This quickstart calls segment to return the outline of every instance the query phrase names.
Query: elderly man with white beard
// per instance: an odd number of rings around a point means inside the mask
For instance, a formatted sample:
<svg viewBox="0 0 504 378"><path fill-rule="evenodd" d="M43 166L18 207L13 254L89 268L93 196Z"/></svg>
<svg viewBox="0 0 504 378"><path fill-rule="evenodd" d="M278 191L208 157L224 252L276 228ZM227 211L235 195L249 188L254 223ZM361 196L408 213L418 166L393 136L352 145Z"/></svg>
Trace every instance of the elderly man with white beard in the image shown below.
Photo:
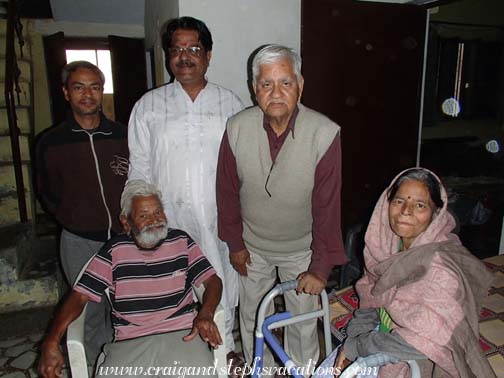
<svg viewBox="0 0 504 378"><path fill-rule="evenodd" d="M200 249L187 233L181 230L168 228L161 201L161 194L156 187L141 180L133 180L127 183L121 197L121 213L120 220L125 233L112 238L90 261L56 315L49 332L43 343L38 372L44 377L60 377L63 359L59 346L60 341L70 323L79 316L88 301L100 302L107 292L112 306L112 317L115 333L115 341L106 345L98 360L96 377L110 376L111 368L131 367L144 369L175 366L196 368L201 366L200 372L207 373L212 372L213 356L207 345L216 348L223 342L213 318L222 293L222 283ZM201 307L197 315L194 310L194 300L191 285L206 287ZM196 337L199 333L202 340Z"/></svg>

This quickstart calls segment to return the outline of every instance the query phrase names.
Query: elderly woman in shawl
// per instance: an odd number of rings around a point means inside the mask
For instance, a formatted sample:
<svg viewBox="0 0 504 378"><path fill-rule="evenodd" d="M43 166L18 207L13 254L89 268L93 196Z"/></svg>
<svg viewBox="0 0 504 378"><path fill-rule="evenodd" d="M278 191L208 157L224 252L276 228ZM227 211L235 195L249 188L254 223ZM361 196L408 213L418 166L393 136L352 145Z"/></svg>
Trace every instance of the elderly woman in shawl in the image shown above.
<svg viewBox="0 0 504 378"><path fill-rule="evenodd" d="M455 225L454 219L447 210L447 195L439 179L429 170L414 167L399 174L381 196L375 208L365 236L365 274L355 285L361 303L347 329L347 337L336 359L335 368L343 368L352 360L380 352L385 353L401 360L417 360L423 377L496 377L479 346L478 316L482 301L491 285L492 277L483 264L464 248L456 235L451 233ZM409 377L409 372L406 363L393 364L380 368L379 377Z"/></svg>

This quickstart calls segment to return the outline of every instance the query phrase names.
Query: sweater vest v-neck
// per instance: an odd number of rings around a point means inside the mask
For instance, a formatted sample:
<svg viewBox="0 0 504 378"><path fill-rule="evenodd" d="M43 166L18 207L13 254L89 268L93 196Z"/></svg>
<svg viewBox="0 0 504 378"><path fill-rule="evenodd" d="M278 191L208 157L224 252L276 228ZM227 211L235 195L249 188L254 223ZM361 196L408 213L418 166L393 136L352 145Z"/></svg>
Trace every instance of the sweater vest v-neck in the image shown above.
<svg viewBox="0 0 504 378"><path fill-rule="evenodd" d="M299 111L294 128L287 137L273 165L271 158L268 138L263 126L263 113L259 107L254 107L241 112L228 121L227 132L231 149L235 157L240 185L240 201L243 224L243 239L248 250L260 254L272 254L300 252L309 250L312 242L312 194L316 169L317 165L326 152L339 131L339 126L323 115L299 104Z"/></svg>

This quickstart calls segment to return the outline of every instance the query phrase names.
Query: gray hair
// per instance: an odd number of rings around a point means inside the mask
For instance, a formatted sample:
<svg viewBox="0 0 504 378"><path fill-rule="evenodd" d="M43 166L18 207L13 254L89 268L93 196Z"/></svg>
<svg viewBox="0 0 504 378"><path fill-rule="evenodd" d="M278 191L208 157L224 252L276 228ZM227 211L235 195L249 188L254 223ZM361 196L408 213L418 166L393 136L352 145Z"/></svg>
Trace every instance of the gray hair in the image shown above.
<svg viewBox="0 0 504 378"><path fill-rule="evenodd" d="M132 180L127 182L122 193L120 201L121 211L121 215L128 217L131 213L132 202L134 197L139 196L157 196L161 202L162 195L159 189L155 185L147 183L143 180L138 179L136 180Z"/></svg>
<svg viewBox="0 0 504 378"><path fill-rule="evenodd" d="M252 66L253 84L256 85L256 80L259 74L260 66L266 64L271 64L283 59L287 59L291 61L294 72L297 78L298 83L302 82L301 81L301 69L302 61L300 56L293 49L280 45L272 44L264 47L256 54L252 62Z"/></svg>
<svg viewBox="0 0 504 378"><path fill-rule="evenodd" d="M79 69L88 69L92 71L98 75L103 85L105 84L105 77L102 71L95 65L87 61L74 61L67 64L63 67L61 75L62 83L65 88L68 88L68 80L71 74Z"/></svg>
<svg viewBox="0 0 504 378"><path fill-rule="evenodd" d="M424 184L427 188L432 201L438 209L442 208L444 204L441 193L441 185L437 178L429 171L425 169L418 167L420 168L414 168L404 171L395 181L389 189L387 197L389 203L394 197L402 183L407 180L415 180L420 182Z"/></svg>

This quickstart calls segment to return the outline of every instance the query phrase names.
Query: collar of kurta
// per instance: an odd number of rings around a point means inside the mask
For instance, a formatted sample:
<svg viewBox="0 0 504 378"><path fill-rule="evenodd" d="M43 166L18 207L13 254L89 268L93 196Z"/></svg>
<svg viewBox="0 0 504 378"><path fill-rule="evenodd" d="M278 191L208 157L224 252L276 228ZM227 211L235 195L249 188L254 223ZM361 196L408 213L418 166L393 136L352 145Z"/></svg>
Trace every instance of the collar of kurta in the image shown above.
<svg viewBox="0 0 504 378"><path fill-rule="evenodd" d="M182 85L178 80L174 79L173 83L177 89L178 90L182 92L189 97L189 96L185 90ZM200 96L199 95L209 87L209 82L207 77L205 76L206 85L201 89L196 98Z"/></svg>

